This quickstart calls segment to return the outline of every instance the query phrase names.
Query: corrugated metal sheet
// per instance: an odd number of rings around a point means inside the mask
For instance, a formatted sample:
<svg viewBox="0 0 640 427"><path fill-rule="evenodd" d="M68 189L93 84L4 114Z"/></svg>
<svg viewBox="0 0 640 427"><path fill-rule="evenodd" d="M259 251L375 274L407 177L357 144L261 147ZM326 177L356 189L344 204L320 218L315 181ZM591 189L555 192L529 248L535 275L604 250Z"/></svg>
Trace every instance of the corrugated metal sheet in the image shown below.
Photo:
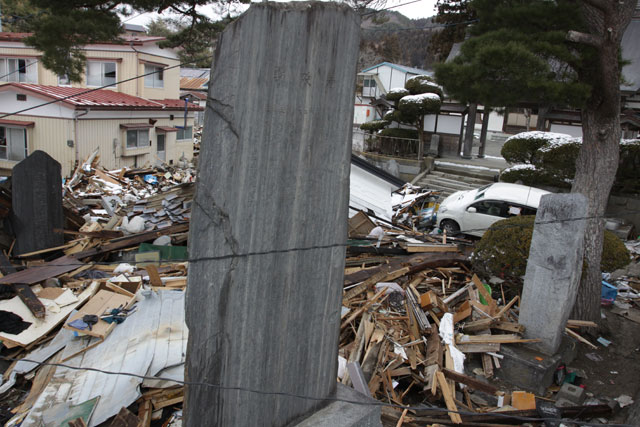
<svg viewBox="0 0 640 427"><path fill-rule="evenodd" d="M186 347L187 331L184 322L184 291L161 291L157 293L150 293L138 302L138 310L123 323L117 326L103 343L65 362L72 366L147 375L156 371L160 372L170 364L183 364ZM140 397L139 386L143 379L121 375L110 375L93 371L75 370L59 367L48 385L37 400L23 425L39 425L43 413L48 409L64 402L74 405L79 404L100 395L100 400L88 425L92 426L98 425L117 413L123 407L127 407ZM85 347L87 343L80 338L70 343L63 351L62 358L70 356ZM176 373L181 381L184 377L179 369Z"/></svg>

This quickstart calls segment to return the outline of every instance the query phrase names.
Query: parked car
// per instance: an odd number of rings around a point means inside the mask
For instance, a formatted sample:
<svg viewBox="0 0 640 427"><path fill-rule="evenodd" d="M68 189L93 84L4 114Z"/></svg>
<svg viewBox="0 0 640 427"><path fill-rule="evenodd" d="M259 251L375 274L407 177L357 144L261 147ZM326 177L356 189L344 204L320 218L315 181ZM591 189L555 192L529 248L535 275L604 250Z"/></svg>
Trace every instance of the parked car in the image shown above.
<svg viewBox="0 0 640 427"><path fill-rule="evenodd" d="M462 233L481 237L492 224L502 219L518 215L535 215L542 196L550 193L547 191L523 185L504 183L493 183L473 190L456 192L449 196L441 203L436 215L436 223L438 227L450 234Z"/></svg>

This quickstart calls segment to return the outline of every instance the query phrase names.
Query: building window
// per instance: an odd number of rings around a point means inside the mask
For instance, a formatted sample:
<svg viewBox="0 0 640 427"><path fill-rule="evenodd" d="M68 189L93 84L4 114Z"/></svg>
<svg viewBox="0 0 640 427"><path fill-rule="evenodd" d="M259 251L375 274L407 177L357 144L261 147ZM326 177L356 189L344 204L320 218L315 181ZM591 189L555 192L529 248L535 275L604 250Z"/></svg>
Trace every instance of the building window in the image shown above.
<svg viewBox="0 0 640 427"><path fill-rule="evenodd" d="M0 126L0 159L5 160L18 161L23 160L26 156L27 147L26 146L26 129L20 128L12 128Z"/></svg>
<svg viewBox="0 0 640 427"><path fill-rule="evenodd" d="M144 68L145 80L144 78L145 87L152 88L164 88L163 71L163 67L145 64ZM154 74L148 74L152 72Z"/></svg>
<svg viewBox="0 0 640 427"><path fill-rule="evenodd" d="M37 83L37 60L28 58L0 58L0 81L9 82Z"/></svg>
<svg viewBox="0 0 640 427"><path fill-rule="evenodd" d="M116 62L109 62L87 61L87 86L115 86L116 80Z"/></svg>
<svg viewBox="0 0 640 427"><path fill-rule="evenodd" d="M149 129L140 129L138 130L127 130L126 140L127 148L129 149L133 149L146 147L150 145L149 134Z"/></svg>
<svg viewBox="0 0 640 427"><path fill-rule="evenodd" d="M188 126L184 128L178 128L176 139L179 140L191 140L192 138L192 126Z"/></svg>

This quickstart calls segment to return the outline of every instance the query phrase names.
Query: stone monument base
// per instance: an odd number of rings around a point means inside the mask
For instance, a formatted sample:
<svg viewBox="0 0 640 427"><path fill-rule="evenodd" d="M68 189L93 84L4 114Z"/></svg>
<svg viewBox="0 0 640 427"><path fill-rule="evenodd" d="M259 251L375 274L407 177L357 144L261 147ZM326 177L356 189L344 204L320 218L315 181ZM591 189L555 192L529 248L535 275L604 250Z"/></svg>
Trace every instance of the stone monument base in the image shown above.
<svg viewBox="0 0 640 427"><path fill-rule="evenodd" d="M317 411L297 424L294 424L295 427L381 427L381 406L377 405L360 405L338 401L334 401ZM338 383L336 395L337 398L351 401L370 402L374 401L355 390L342 384Z"/></svg>
<svg viewBox="0 0 640 427"><path fill-rule="evenodd" d="M500 362L501 368L495 372L499 378L511 384L532 392L538 395L544 395L545 391L554 382L554 375L558 366L562 363L568 364L575 358L576 352L576 345L573 340L565 336L562 341L557 353L551 356L545 354L524 346L512 346L506 345L502 346L500 352L504 357Z"/></svg>

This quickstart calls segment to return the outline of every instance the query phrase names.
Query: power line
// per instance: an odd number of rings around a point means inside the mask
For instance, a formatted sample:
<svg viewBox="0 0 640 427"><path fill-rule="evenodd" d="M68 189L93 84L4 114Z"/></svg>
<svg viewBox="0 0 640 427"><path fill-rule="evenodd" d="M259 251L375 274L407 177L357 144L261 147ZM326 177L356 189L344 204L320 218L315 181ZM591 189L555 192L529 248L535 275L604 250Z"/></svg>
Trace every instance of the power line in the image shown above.
<svg viewBox="0 0 640 427"><path fill-rule="evenodd" d="M218 389L224 391L239 391L262 395L267 395L297 398L307 400L330 402L340 402L363 406L379 406L392 407L398 409L425 412L436 412L444 414L452 413L469 416L488 415L475 412L461 411L454 411L438 407L418 406L407 406L384 402L371 399L370 401L353 400L334 397L319 397L279 391L260 390L241 386L223 386L223 385L197 381L185 381L172 378L148 376L133 373L103 370L97 368L73 366L61 363L52 363L43 362L27 359L20 359L0 356L0 359L12 362L22 361L35 364L39 366L47 366L60 367L73 370L96 372L108 375L116 375L133 377L143 379L166 381L186 386L198 386ZM521 421L554 421L558 422L567 421L566 419L548 418L538 418L518 416L496 412L488 413L493 416ZM607 426L633 427L626 424L609 424L589 423L570 420L584 426Z"/></svg>
<svg viewBox="0 0 640 427"><path fill-rule="evenodd" d="M439 28L445 28L460 25L464 25L476 22L479 20L475 19L474 20L470 20L456 23L438 24L429 25L429 26L410 28L390 28L386 29L384 28L363 28L363 31L376 32L391 32L414 31L418 31L434 29Z"/></svg>

